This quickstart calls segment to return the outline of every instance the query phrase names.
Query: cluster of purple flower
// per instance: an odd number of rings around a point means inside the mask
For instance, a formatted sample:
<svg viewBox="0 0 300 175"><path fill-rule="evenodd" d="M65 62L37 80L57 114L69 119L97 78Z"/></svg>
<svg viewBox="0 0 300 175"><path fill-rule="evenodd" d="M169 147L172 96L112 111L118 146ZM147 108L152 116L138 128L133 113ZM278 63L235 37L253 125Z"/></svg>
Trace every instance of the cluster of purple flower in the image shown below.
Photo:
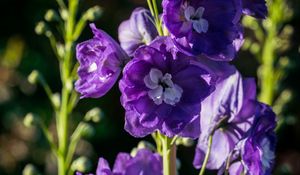
<svg viewBox="0 0 300 175"><path fill-rule="evenodd" d="M276 125L275 116L270 107L256 100L256 85L253 78L243 78L235 67L228 62L234 59L243 42L243 29L240 22L242 15L248 15L258 18L265 18L267 13L265 0L163 0L162 24L167 32L166 36L159 36L150 11L143 8L138 8L134 10L129 20L123 22L119 28L119 37L120 45L104 32L91 24L94 38L79 44L77 48L77 58L80 64L78 72L79 78L75 85L82 98L99 98L109 91L123 71L123 76L119 82L119 87L122 94L121 103L125 109L125 130L135 137L143 137L157 131L169 137L179 136L199 139L193 164L197 168L201 168L207 149L211 145L211 151L206 168L216 170L221 174L227 171L233 175L243 174L258 175L269 175L273 165L276 140L274 130ZM116 164L112 173L105 160L100 159L96 175L120 174L136 175L153 171L159 171L153 174L161 174L161 160L156 155L144 149L133 158L126 154L119 154Z"/></svg>

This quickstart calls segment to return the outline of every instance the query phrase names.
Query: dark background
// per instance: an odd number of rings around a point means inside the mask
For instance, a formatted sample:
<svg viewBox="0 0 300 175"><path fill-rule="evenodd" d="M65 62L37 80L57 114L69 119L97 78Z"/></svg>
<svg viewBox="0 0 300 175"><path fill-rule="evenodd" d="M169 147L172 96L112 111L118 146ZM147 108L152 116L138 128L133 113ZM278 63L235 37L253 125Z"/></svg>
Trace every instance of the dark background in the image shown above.
<svg viewBox="0 0 300 175"><path fill-rule="evenodd" d="M25 165L29 163L36 165L39 170L48 174L55 174L55 165L46 141L38 128L25 128L22 123L24 116L30 111L38 114L49 123L50 128L54 131L53 120L53 112L46 96L40 86L31 86L26 80L27 75L34 69L40 70L54 91L58 92L61 86L57 61L46 38L35 34L34 29L37 22L43 19L44 13L50 8L58 9L54 0L1 0L0 5L0 102L0 174L20 174ZM300 80L300 61L299 50L300 37L299 33L300 23L300 4L298 0L288 0L294 11L293 18L287 23L295 29L290 41L291 47L284 54L290 58L290 65L287 70L288 75L280 85L280 89L289 89L292 93L292 100L287 103L284 111L285 123L278 133L278 143L276 157L276 167L273 174L287 174L300 175L300 127L299 123L300 111ZM124 118L124 112L119 102L120 92L116 86L105 97L98 99L89 99L81 100L72 117L72 121L79 121L86 111L94 107L99 107L103 110L104 116L100 123L95 124L96 134L92 137L80 142L76 155L87 155L96 164L98 157L105 157L112 165L118 152L129 152L140 141L131 136L123 130ZM118 25L130 16L131 11L138 6L146 6L146 0L83 0L79 9L84 10L93 5L100 5L104 10L103 16L96 22L97 26L103 29L116 38ZM234 63L245 76L256 76L258 64L253 55L245 51L241 51L237 59ZM184 175L198 174L198 171L193 168L192 164L194 149L180 146L178 150L178 156L181 161L180 173ZM91 37L91 33L87 27L79 41L83 41ZM14 62L7 61L5 54L12 55L17 60ZM151 138L145 139L152 142Z"/></svg>

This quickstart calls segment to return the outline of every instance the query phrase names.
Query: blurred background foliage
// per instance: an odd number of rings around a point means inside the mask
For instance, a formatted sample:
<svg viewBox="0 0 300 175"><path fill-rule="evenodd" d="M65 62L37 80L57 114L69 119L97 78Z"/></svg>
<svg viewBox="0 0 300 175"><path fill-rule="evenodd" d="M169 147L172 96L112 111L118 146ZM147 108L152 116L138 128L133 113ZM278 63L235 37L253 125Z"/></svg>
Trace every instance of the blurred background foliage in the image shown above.
<svg viewBox="0 0 300 175"><path fill-rule="evenodd" d="M0 0L0 17L1 21L0 38L0 175L21 174L25 166L29 163L34 164L38 170L47 174L56 174L55 162L47 143L39 128L26 128L23 124L23 118L29 111L37 114L50 125L50 129L56 130L53 124L53 113L48 100L42 89L27 82L27 76L34 68L42 73L55 93L61 86L57 61L46 38L34 34L34 28L37 22L43 19L45 12L51 8L57 9L55 0ZM276 26L276 32L269 37L270 26L269 21L255 23L252 19L244 19L245 31L247 37L243 49L234 63L245 76L253 76L257 78L260 88L265 83L270 88L275 89L271 102L279 116L280 127L277 131L279 137L277 150L276 165L274 173L280 175L287 174L300 175L300 83L299 79L300 73L300 0L286 0L287 9L280 8L273 9L272 14L277 14L276 19L285 17ZM74 123L79 121L90 108L97 107L101 108L101 122L95 125L95 131L93 135L80 142L75 156L87 156L92 161L91 166L95 166L99 156L105 157L112 164L118 152L130 152L132 148L136 146L139 140L132 137L123 130L124 120L124 112L119 101L120 94L116 85L104 98L81 100L71 118ZM85 0L79 8L85 10L93 5L100 5L103 9L103 16L96 23L98 27L103 29L117 39L117 28L121 21L128 18L132 10L138 6L146 6L146 0ZM199 173L192 167L194 148L180 146L178 150L178 157L181 163L180 173L186 175ZM261 65L264 57L270 57L270 49L263 53L268 42L275 42L276 55L271 55L274 70L262 70ZM83 41L91 37L91 33L87 27L79 41ZM280 81L264 76L263 72L274 71L271 75L280 77ZM263 78L269 81L259 82ZM152 142L151 138L144 138L148 140ZM260 95L261 99L267 98Z"/></svg>

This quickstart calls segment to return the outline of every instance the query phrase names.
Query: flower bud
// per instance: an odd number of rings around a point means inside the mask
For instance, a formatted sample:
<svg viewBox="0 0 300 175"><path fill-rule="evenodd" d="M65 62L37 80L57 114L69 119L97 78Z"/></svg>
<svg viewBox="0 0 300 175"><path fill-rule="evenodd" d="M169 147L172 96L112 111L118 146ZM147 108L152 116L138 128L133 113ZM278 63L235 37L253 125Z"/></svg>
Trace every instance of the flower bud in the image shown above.
<svg viewBox="0 0 300 175"><path fill-rule="evenodd" d="M139 150L135 147L131 150L130 155L133 157L135 157L138 151Z"/></svg>
<svg viewBox="0 0 300 175"><path fill-rule="evenodd" d="M69 78L66 82L66 88L70 93L73 89L73 81L70 79Z"/></svg>
<svg viewBox="0 0 300 175"><path fill-rule="evenodd" d="M59 21L59 15L56 13L57 12L52 9L49 9L45 14L45 16L44 17L46 21L50 22L55 21Z"/></svg>
<svg viewBox="0 0 300 175"><path fill-rule="evenodd" d="M39 175L40 174L35 167L36 166L34 166L31 164L27 164L24 168L22 174L25 175Z"/></svg>
<svg viewBox="0 0 300 175"><path fill-rule="evenodd" d="M89 110L86 114L84 118L84 120L88 122L91 121L95 123L97 123L101 120L102 112L100 108L94 108L90 110Z"/></svg>
<svg viewBox="0 0 300 175"><path fill-rule="evenodd" d="M36 116L33 115L35 114L29 113L24 117L23 123L25 126L29 128L35 125L36 121Z"/></svg>
<svg viewBox="0 0 300 175"><path fill-rule="evenodd" d="M55 108L59 108L61 104L60 95L59 93L54 93L56 94L53 94L51 99L53 104L55 107Z"/></svg>
<svg viewBox="0 0 300 175"><path fill-rule="evenodd" d="M61 59L65 54L65 49L63 45L64 44L59 43L56 45L58 55Z"/></svg>
<svg viewBox="0 0 300 175"><path fill-rule="evenodd" d="M188 138L182 138L182 145L187 146L185 147L189 147L193 146L194 142L192 139Z"/></svg>
<svg viewBox="0 0 300 175"><path fill-rule="evenodd" d="M85 157L81 156L83 157L80 157L75 160L74 161L71 166L71 168L75 171L84 172L82 173L90 171L92 169L92 165L89 159Z"/></svg>
<svg viewBox="0 0 300 175"><path fill-rule="evenodd" d="M35 30L36 34L41 35L45 34L47 30L48 30L46 25L45 22L42 21L40 22L36 25Z"/></svg>
<svg viewBox="0 0 300 175"><path fill-rule="evenodd" d="M36 84L38 80L39 76L39 72L37 70L33 70L29 75L27 79L28 79L28 82L32 84Z"/></svg>
<svg viewBox="0 0 300 175"><path fill-rule="evenodd" d="M85 138L92 137L94 135L95 131L94 129L90 124L86 123L82 123L81 126L80 130L81 136Z"/></svg>
<svg viewBox="0 0 300 175"><path fill-rule="evenodd" d="M84 15L85 18L90 21L94 21L98 19L101 15L102 14L102 10L99 6L95 6L87 10L85 14Z"/></svg>
<svg viewBox="0 0 300 175"><path fill-rule="evenodd" d="M68 11L65 9L64 9L60 11L60 16L61 14L62 19L66 21L68 19L69 15Z"/></svg>
<svg viewBox="0 0 300 175"><path fill-rule="evenodd" d="M140 149L146 149L144 148L154 151L156 150L154 146L149 142L145 141L140 141L138 144L137 148Z"/></svg>

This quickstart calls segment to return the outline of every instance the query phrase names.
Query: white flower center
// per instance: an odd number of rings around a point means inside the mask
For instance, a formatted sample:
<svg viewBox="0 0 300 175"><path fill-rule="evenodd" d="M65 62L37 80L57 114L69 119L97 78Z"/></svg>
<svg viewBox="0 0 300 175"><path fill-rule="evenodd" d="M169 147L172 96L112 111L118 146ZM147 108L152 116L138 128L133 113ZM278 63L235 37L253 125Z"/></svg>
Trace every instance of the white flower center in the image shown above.
<svg viewBox="0 0 300 175"><path fill-rule="evenodd" d="M186 20L192 22L193 28L196 32L201 33L206 33L208 31L209 25L208 21L206 19L202 18L203 14L205 10L205 8L203 7L199 7L196 11L194 7L190 6L189 6L185 9L184 13Z"/></svg>
<svg viewBox="0 0 300 175"><path fill-rule="evenodd" d="M96 63L94 62L89 66L88 71L88 73L91 73L96 71L97 69L98 68Z"/></svg>
<svg viewBox="0 0 300 175"><path fill-rule="evenodd" d="M261 147L260 154L262 158L263 169L265 170L271 167L271 164L275 157L275 156L274 152L270 149L271 145L270 141L266 138L265 138L261 141L260 145Z"/></svg>
<svg viewBox="0 0 300 175"><path fill-rule="evenodd" d="M180 101L183 91L183 89L179 86L178 85L173 83L171 74L167 73L164 76L160 70L153 68L152 68L149 73L149 74L144 77L144 82L146 86L150 89L148 92L148 96L153 100L155 104L159 105L163 102L170 105L174 105Z"/></svg>

